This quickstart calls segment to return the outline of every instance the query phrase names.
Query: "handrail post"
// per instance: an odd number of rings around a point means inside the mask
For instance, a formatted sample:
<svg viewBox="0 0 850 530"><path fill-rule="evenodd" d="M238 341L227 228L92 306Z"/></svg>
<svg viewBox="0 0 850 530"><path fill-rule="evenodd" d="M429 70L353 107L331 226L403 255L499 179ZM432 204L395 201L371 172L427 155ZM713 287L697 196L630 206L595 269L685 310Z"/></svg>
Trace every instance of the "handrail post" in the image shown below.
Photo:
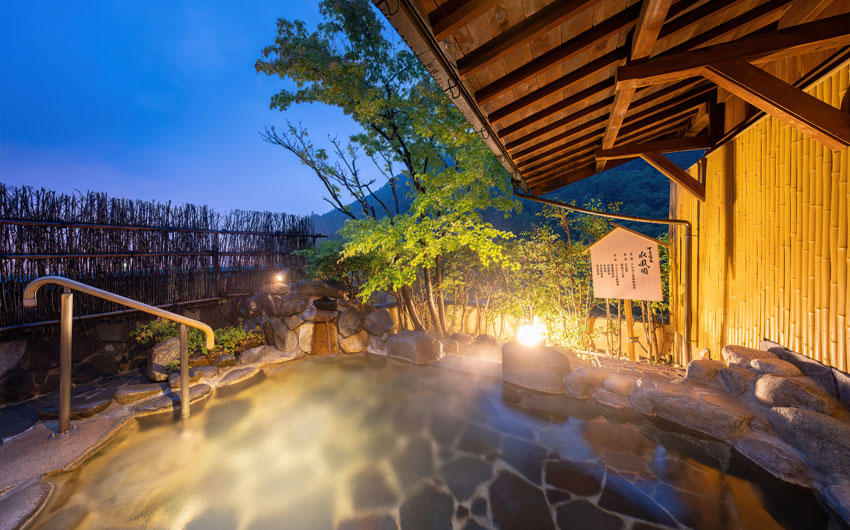
<svg viewBox="0 0 850 530"><path fill-rule="evenodd" d="M70 429L71 387L72 343L73 294L69 288L65 287L61 297L60 334L60 379L59 402L59 423L58 434L67 433Z"/></svg>
<svg viewBox="0 0 850 530"><path fill-rule="evenodd" d="M180 365L181 401L181 418L187 418L190 414L190 400L189 377L188 344L188 331L185 324L181 324L180 329Z"/></svg>

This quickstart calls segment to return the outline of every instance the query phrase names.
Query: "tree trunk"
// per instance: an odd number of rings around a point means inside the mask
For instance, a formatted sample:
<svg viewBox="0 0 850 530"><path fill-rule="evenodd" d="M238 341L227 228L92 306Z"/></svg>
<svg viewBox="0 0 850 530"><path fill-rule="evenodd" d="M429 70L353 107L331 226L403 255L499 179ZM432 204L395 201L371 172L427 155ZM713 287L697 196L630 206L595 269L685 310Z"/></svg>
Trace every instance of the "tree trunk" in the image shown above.
<svg viewBox="0 0 850 530"><path fill-rule="evenodd" d="M617 323L617 358L619 359L622 354L622 322L623 300L618 298L617 305L618 316Z"/></svg>
<svg viewBox="0 0 850 530"><path fill-rule="evenodd" d="M409 286L403 286L401 289L401 294L411 320L414 330L424 331L425 329L414 304L412 291Z"/></svg>
<svg viewBox="0 0 850 530"><path fill-rule="evenodd" d="M439 338L443 338L445 334L440 321L434 298L432 278L430 268L424 266L424 281L426 293L426 302L431 318L435 334Z"/></svg>
<svg viewBox="0 0 850 530"><path fill-rule="evenodd" d="M435 264L436 280L436 300L440 325L445 335L448 334L447 330L449 329L447 323L445 313L446 315L442 283L442 269L441 258L437 255Z"/></svg>

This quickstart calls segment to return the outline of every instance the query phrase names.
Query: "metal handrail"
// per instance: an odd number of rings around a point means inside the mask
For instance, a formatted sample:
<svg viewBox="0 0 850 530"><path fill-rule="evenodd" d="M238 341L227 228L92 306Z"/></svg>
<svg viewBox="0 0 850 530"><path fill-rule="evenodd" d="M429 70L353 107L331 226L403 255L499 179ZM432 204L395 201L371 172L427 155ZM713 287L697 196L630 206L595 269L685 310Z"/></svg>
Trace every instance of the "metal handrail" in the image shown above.
<svg viewBox="0 0 850 530"><path fill-rule="evenodd" d="M37 306L36 292L45 284L55 284L64 288L61 298L60 329L60 371L59 410L59 435L70 431L71 351L73 313L73 290L113 302L181 324L180 335L181 417L189 417L188 331L187 326L199 329L206 334L206 349L213 349L215 341L214 332L210 326L199 321L69 279L57 276L45 276L32 281L23 290L23 307L30 308Z"/></svg>

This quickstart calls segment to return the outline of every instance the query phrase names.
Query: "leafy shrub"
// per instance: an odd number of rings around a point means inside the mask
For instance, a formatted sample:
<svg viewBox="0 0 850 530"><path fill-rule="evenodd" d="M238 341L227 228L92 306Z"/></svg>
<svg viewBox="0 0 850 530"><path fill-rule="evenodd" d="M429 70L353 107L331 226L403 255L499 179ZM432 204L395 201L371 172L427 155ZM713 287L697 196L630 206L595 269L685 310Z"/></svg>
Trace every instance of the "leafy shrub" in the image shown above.
<svg viewBox="0 0 850 530"><path fill-rule="evenodd" d="M191 327L188 332L188 350L190 355L200 354L215 355L228 354L237 355L248 349L265 344L265 338L263 334L257 331L245 332L240 322L238 326L228 326L214 330L215 338L215 345L212 351L207 351L205 346L206 342L205 334L200 330ZM179 336L180 325L172 321L157 319L146 323L138 325L135 330L130 333L131 338L144 346L150 346L159 342Z"/></svg>
<svg viewBox="0 0 850 530"><path fill-rule="evenodd" d="M180 362L175 360L176 361L169 361L169 362L165 364L164 368L167 373L170 373L178 370L180 366Z"/></svg>

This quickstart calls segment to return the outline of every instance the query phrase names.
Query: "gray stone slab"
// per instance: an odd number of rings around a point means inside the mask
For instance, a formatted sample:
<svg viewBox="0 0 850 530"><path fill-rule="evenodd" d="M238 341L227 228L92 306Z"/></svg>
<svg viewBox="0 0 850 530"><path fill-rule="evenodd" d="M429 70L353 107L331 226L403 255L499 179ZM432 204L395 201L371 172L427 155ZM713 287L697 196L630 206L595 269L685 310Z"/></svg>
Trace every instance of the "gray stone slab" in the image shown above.
<svg viewBox="0 0 850 530"><path fill-rule="evenodd" d="M24 527L38 515L48 500L53 489L53 485L49 483L35 482L22 485L4 494L0 499L0 529L7 530Z"/></svg>

